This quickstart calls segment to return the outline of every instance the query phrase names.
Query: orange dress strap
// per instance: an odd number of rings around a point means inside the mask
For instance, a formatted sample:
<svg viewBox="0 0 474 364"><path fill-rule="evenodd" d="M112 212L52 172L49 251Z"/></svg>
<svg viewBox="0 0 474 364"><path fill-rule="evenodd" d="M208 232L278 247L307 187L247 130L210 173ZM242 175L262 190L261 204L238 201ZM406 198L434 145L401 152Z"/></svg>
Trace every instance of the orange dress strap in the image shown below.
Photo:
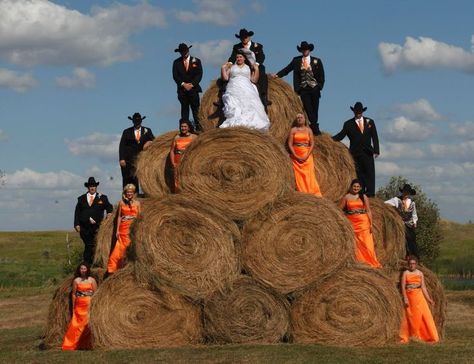
<svg viewBox="0 0 474 364"><path fill-rule="evenodd" d="M308 193L321 197L322 196L316 176L313 155L311 154L305 161L301 163L293 156L291 156L292 160L292 164L294 172L297 191ZM297 157L303 157L308 153L310 140L310 134L306 131L302 132L296 131L293 135L293 148L294 152Z"/></svg>
<svg viewBox="0 0 474 364"><path fill-rule="evenodd" d="M370 227L370 220L364 205L364 202L359 198L353 200L349 199L346 199L346 215L351 223L356 239L356 248L355 252L356 260L360 262L365 263L375 268L382 268L382 266L376 257L373 236Z"/></svg>
<svg viewBox="0 0 474 364"><path fill-rule="evenodd" d="M428 304L425 298L421 287L422 281L422 275L415 272L414 273L407 271L405 278L406 293L408 300L408 305L404 311L404 317L400 331L400 343L409 343L410 337L415 337L425 342L435 343L439 341L439 336Z"/></svg>

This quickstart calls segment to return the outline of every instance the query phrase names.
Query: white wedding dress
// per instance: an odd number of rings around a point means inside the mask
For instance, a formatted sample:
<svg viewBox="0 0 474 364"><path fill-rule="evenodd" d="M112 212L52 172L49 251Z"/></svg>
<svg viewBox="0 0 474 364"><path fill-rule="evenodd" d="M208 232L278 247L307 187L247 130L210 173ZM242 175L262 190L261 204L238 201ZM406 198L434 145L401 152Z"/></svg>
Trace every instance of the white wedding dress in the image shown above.
<svg viewBox="0 0 474 364"><path fill-rule="evenodd" d="M246 65L240 67L237 65L233 65L230 71L229 80L222 98L224 106L223 110L225 118L224 122L220 126L220 128L233 127L244 127L266 131L270 128L270 123L259 96L257 88L250 80L250 68Z"/></svg>

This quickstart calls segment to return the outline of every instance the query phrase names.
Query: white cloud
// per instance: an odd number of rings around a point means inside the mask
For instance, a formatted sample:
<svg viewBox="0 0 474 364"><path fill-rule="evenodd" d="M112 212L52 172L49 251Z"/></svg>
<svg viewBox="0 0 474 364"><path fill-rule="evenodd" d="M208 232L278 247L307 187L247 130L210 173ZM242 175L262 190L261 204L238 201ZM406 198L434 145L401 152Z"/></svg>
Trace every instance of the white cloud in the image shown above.
<svg viewBox="0 0 474 364"><path fill-rule="evenodd" d="M70 77L64 76L56 78L56 84L61 87L68 88L91 88L95 87L95 74L91 72L84 68L78 67L73 70L73 75Z"/></svg>
<svg viewBox="0 0 474 364"><path fill-rule="evenodd" d="M8 136L4 130L0 129L0 142L8 140Z"/></svg>
<svg viewBox="0 0 474 364"><path fill-rule="evenodd" d="M391 162L376 161L376 174L382 176L387 176L389 177L398 175L402 174L402 168L395 163Z"/></svg>
<svg viewBox="0 0 474 364"><path fill-rule="evenodd" d="M380 158L384 160L405 159L405 158L410 159L420 159L424 157L425 153L421 149L414 147L407 147L407 145L403 143L393 143L387 142L389 143L381 143L381 151Z"/></svg>
<svg viewBox="0 0 474 364"><path fill-rule="evenodd" d="M93 133L93 134L75 139L72 140L66 139L65 143L71 153L77 156L95 157L96 158L103 162L107 162L118 161L118 156L119 144L121 136L119 135L114 135L98 133Z"/></svg>
<svg viewBox="0 0 474 364"><path fill-rule="evenodd" d="M452 123L449 125L450 127L453 131L455 135L463 137L467 139L474 139L474 122L467 122L463 123Z"/></svg>
<svg viewBox="0 0 474 364"><path fill-rule="evenodd" d="M40 173L27 168L23 168L25 169L16 171L12 174L6 174L6 181L5 185L9 188L47 189L64 189L76 185L80 185L83 178L70 172L62 170L58 172L52 172Z"/></svg>
<svg viewBox="0 0 474 364"><path fill-rule="evenodd" d="M144 2L133 6L129 6L116 3L107 8L94 7L89 15L46 0L1 0L0 5L0 58L14 64L29 65L40 64L73 65L77 66L91 64L109 65L116 62L129 61L141 56L129 43L129 38L132 33L137 32L149 27L161 27L166 25L164 14L162 10Z"/></svg>
<svg viewBox="0 0 474 364"><path fill-rule="evenodd" d="M21 93L25 92L37 85L37 82L31 74L25 73L22 74L17 72L2 68L0 68L0 87L8 88Z"/></svg>
<svg viewBox="0 0 474 364"><path fill-rule="evenodd" d="M187 23L193 22L213 24L220 26L226 26L235 24L240 16L236 0L230 0L226 1L218 0L192 0L196 7L196 9L192 11L179 10L175 10L175 15L179 21Z"/></svg>
<svg viewBox="0 0 474 364"><path fill-rule="evenodd" d="M384 67L387 72L393 72L399 69L428 69L440 67L459 70L470 73L474 72L474 35L471 39L471 51L467 51L460 47L451 45L426 37L420 37L417 39L407 36L404 45L383 42L378 45L378 50Z"/></svg>
<svg viewBox="0 0 474 364"><path fill-rule="evenodd" d="M434 128L430 125L425 124L414 121L402 116L394 119L392 123L388 125L384 134L385 138L390 141L403 142L414 142L426 140L429 137L434 134Z"/></svg>
<svg viewBox="0 0 474 364"><path fill-rule="evenodd" d="M408 116L418 120L429 121L440 120L442 116L437 112L434 109L428 100L422 98L418 100L411 103L406 103L397 105L397 109Z"/></svg>
<svg viewBox="0 0 474 364"><path fill-rule="evenodd" d="M474 140L465 142L459 143L453 145L441 144L430 144L430 150L433 155L440 158L453 158L457 160L467 161L474 162Z"/></svg>
<svg viewBox="0 0 474 364"><path fill-rule="evenodd" d="M233 44L231 40L211 40L206 42L200 43L194 43L192 49L195 53L197 57L201 59L202 63L211 64L215 66L219 66L223 64L227 60L231 53Z"/></svg>

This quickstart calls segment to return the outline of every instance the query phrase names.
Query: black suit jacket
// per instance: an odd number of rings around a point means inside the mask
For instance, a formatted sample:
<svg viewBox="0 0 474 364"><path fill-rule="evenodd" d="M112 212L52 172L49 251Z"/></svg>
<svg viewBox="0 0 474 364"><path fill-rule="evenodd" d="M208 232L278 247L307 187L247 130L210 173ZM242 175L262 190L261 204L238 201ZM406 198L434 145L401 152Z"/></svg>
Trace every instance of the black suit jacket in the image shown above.
<svg viewBox="0 0 474 364"><path fill-rule="evenodd" d="M349 147L351 154L355 155L364 153L370 155L379 154L379 143L378 136L374 120L363 116L364 122L364 131L362 134L354 118L350 119L345 122L341 131L332 138L336 141L341 141L346 135L350 141L350 147Z"/></svg>
<svg viewBox="0 0 474 364"><path fill-rule="evenodd" d="M284 68L277 73L280 78L285 76L289 73L293 71L293 85L295 92L300 93L301 89L301 74L302 56L297 56ZM320 91L324 88L325 78L323 64L320 58L310 56L310 63L312 70L314 76L318 84L317 86Z"/></svg>
<svg viewBox="0 0 474 364"><path fill-rule="evenodd" d="M82 228L92 227L89 218L91 218L97 223L97 227L100 224L104 217L104 212L109 213L113 212L113 207L110 203L106 195L101 194L97 192L93 202L91 206L88 205L87 193L78 197L77 202L75 209L74 222L74 226L78 225Z"/></svg>
<svg viewBox="0 0 474 364"><path fill-rule="evenodd" d="M202 92L201 86L199 84L201 80L203 75L203 71L200 59L190 56L190 63L187 72L184 65L184 61L182 57L177 58L173 63L172 74L173 72L173 78L177 85L177 93L186 92L185 89L180 85L183 83L189 83L193 84L193 89L198 92Z"/></svg>
<svg viewBox="0 0 474 364"><path fill-rule="evenodd" d="M256 62L260 65L264 64L265 56L263 49L263 45L259 43L253 42L251 42L250 49L254 53L256 58ZM228 60L230 62L235 63L236 59L237 51L242 48L244 48L244 47L241 41L240 43L234 45L233 48L232 53Z"/></svg>
<svg viewBox="0 0 474 364"><path fill-rule="evenodd" d="M144 144L148 141L153 141L154 137L152 130L149 128L141 126L141 137L139 142L137 142L135 136L134 127L131 127L124 130L120 141L119 148L119 160L126 160L127 164L134 161L139 152L142 152Z"/></svg>

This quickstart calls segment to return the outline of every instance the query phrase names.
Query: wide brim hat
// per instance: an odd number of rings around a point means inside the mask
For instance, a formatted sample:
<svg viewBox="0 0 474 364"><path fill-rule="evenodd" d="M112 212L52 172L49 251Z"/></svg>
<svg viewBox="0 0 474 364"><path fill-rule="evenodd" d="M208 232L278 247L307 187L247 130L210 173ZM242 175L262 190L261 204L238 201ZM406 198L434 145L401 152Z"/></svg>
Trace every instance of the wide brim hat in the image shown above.
<svg viewBox="0 0 474 364"><path fill-rule="evenodd" d="M350 108L353 112L363 112L367 110L367 107L364 107L362 103L360 102L356 102L353 107L351 105Z"/></svg>
<svg viewBox="0 0 474 364"><path fill-rule="evenodd" d="M238 38L247 38L245 37L251 36L250 37L254 35L254 32L252 31L248 31L247 29L243 28L244 29L240 29L239 34L235 34L235 37Z"/></svg>
<svg viewBox="0 0 474 364"><path fill-rule="evenodd" d="M87 188L91 186L97 186L101 183L97 181L96 181L94 177L89 177L87 182L84 183L84 186Z"/></svg>
<svg viewBox="0 0 474 364"><path fill-rule="evenodd" d="M184 43L180 43L178 46L178 48L174 50L174 52L178 52L182 53L183 52L187 52L191 47L192 49L192 45L189 45L189 46Z"/></svg>
<svg viewBox="0 0 474 364"><path fill-rule="evenodd" d="M134 116L128 116L128 119L133 121L136 122L134 121L139 121L141 123L145 118L146 120L146 116L144 116L142 117L140 113L137 112L132 115Z"/></svg>
<svg viewBox="0 0 474 364"><path fill-rule="evenodd" d="M416 191L412 188L410 184L404 184L404 186L398 190L402 193L406 192L407 193L410 195L416 195Z"/></svg>
<svg viewBox="0 0 474 364"><path fill-rule="evenodd" d="M314 44L310 43L309 43L306 41L302 41L298 47L298 45L296 46L298 51L301 52L305 51L306 50L313 51L314 49Z"/></svg>

